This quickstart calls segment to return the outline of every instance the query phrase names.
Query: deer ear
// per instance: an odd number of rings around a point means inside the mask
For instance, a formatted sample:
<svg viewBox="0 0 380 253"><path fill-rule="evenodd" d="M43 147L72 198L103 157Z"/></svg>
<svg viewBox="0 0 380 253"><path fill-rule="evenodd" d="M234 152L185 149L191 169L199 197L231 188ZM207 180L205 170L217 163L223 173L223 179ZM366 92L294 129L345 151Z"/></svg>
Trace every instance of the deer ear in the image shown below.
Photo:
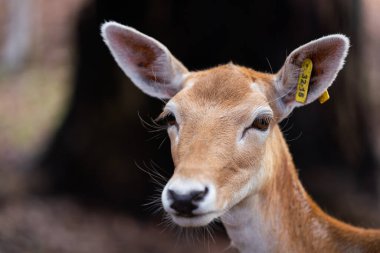
<svg viewBox="0 0 380 253"><path fill-rule="evenodd" d="M173 97L181 88L184 77L188 70L173 56L166 47L156 40L130 27L124 26L115 22L106 22L101 27L101 34L106 44L109 48L113 56L120 67L124 72L134 83L138 87L145 93L151 96L162 99L167 99Z"/></svg>
<svg viewBox="0 0 380 253"><path fill-rule="evenodd" d="M305 104L308 104L312 102L322 95L325 90L329 87L335 79L338 73L342 68L348 52L349 44L349 40L346 36L337 34L323 37L319 39L310 42L294 50L287 58L283 66L276 76L275 93L278 98L276 101L279 113L279 118L282 119L289 115L290 112L296 107L304 105L304 104L295 101L298 79L303 61L307 58L311 59L313 66L310 81L308 95Z"/></svg>

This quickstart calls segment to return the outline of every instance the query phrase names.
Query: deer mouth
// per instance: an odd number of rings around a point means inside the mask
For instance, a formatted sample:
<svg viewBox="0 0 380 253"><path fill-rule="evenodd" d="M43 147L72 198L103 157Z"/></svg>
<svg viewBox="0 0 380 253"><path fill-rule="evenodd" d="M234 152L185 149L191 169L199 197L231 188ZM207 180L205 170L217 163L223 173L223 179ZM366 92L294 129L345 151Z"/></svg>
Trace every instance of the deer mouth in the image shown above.
<svg viewBox="0 0 380 253"><path fill-rule="evenodd" d="M174 216L186 218L191 218L199 216L199 215L191 213L190 214L186 213L177 213L173 215L176 215Z"/></svg>
<svg viewBox="0 0 380 253"><path fill-rule="evenodd" d="M180 226L185 227L199 227L206 226L214 220L221 216L220 215L220 214L216 212L206 212L208 213L190 214L170 214L172 218L173 222Z"/></svg>

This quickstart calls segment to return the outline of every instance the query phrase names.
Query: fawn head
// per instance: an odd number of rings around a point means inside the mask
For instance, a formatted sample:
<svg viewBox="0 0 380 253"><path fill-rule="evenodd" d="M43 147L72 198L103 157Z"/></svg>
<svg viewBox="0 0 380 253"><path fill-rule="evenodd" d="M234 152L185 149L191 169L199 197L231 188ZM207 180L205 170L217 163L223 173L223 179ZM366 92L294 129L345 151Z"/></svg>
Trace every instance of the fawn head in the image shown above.
<svg viewBox="0 0 380 253"><path fill-rule="evenodd" d="M159 118L166 122L168 134L170 138L172 155L175 167L174 174L166 185L162 193L162 201L165 211L170 214L174 222L182 226L204 226L219 217L250 194L254 194L270 181L274 172L271 164L274 155L271 151L271 145L277 145L276 131L277 123L287 116L296 107L303 105L295 101L297 82L302 62L307 58L311 59L314 65L306 104L313 102L331 85L343 65L349 46L349 40L344 35L332 35L320 38L296 49L289 55L280 71L275 74L262 73L232 64L223 65L203 71L190 72L174 57L164 45L132 28L113 22L106 22L102 27L102 35L117 63L129 78L145 93L156 98L168 100Z"/></svg>

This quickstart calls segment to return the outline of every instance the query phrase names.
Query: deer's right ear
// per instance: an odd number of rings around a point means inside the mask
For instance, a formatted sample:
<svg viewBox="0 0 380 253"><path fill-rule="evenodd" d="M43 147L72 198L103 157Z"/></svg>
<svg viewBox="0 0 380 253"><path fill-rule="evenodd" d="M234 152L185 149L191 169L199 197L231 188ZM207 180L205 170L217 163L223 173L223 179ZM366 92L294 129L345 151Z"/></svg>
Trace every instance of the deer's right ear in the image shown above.
<svg viewBox="0 0 380 253"><path fill-rule="evenodd" d="M167 99L173 97L181 88L184 77L188 71L169 51L166 47L156 40L130 27L124 26L115 22L106 22L101 27L101 33L104 40L116 61L125 74L133 81L135 85L145 93L151 96L162 99Z"/></svg>

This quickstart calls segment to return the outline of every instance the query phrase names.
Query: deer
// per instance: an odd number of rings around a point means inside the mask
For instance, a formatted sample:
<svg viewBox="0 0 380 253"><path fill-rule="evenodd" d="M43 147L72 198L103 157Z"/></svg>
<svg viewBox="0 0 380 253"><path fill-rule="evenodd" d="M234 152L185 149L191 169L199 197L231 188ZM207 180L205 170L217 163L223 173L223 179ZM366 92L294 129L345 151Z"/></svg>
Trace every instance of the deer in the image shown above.
<svg viewBox="0 0 380 253"><path fill-rule="evenodd" d="M283 65L277 73L262 73L249 68L230 63L199 71L190 71L160 42L132 28L109 20L101 25L101 34L113 57L121 69L142 92L165 102L164 108L158 118L165 123L170 141L174 172L162 191L161 198L163 207L174 223L182 227L203 227L220 218L234 248L240 253L265 252L364 252L371 253L380 252L380 230L360 228L342 222L328 215L315 203L302 186L291 154L279 125L294 109L315 101L329 88L344 65L350 44L349 40L345 35L335 34L322 37L297 48L287 56ZM304 59L311 59L313 65L307 97L304 104L296 101L297 82Z"/></svg>

